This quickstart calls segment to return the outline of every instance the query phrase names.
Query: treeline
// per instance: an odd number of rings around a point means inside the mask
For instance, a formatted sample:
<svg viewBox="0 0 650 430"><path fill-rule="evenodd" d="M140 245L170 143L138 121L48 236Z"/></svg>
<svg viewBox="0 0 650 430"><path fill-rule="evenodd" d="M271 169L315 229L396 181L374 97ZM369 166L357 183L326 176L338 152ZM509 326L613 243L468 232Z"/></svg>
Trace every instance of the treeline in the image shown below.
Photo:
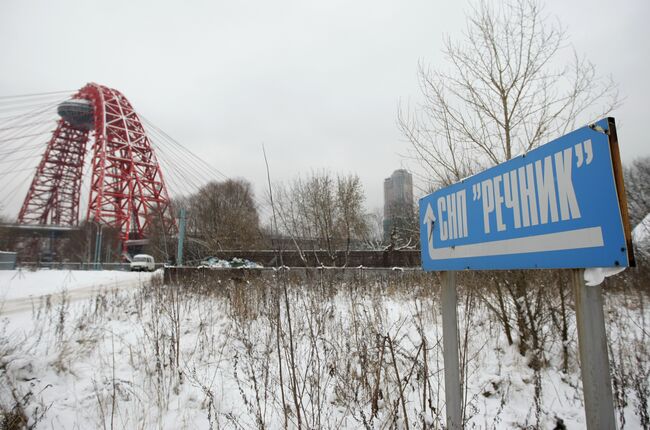
<svg viewBox="0 0 650 430"><path fill-rule="evenodd" d="M335 174L325 171L317 171L294 179L288 182L274 184L271 192L264 192L262 199L255 196L251 184L242 178L206 184L196 194L174 201L174 208L185 208L187 217L186 230L188 238L186 248L190 259L197 259L224 250L264 249L323 250L331 253L356 249L381 249L391 246L397 248L408 246L413 249L419 248L419 231L417 207L410 208L406 213L404 223L394 223L395 231L389 232L387 241L383 239L383 217L381 212L371 212L366 205L365 191L358 176ZM625 183L632 229L650 212L650 157L636 159L624 168ZM162 257L174 244L161 245L160 241L153 240L147 251ZM152 239L160 235L152 234Z"/></svg>
<svg viewBox="0 0 650 430"><path fill-rule="evenodd" d="M419 235L417 225L417 208L408 208L409 218L392 232L390 241L382 241L382 214L369 211L366 205L365 191L359 177L353 174L345 175L331 173L327 171L320 171L299 177L285 183L277 183L260 198L255 196L251 184L244 179L231 179L220 182L210 182L192 195L177 199L172 203L176 211L185 210L186 222L185 261L195 261L223 250L280 249L301 251L316 250L326 251L332 255L338 251L348 251L358 249L381 249L387 246L416 248ZM149 244L146 251L161 259L171 255L168 251L176 245L153 223Z"/></svg>

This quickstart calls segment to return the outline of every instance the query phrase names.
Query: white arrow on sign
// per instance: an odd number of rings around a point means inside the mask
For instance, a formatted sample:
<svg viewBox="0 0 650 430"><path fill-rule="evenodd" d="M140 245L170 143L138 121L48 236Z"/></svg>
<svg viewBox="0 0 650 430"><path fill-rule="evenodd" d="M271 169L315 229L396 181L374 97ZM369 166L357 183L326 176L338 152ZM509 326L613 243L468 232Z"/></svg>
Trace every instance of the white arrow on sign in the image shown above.
<svg viewBox="0 0 650 430"><path fill-rule="evenodd" d="M459 258L481 257L539 252L569 250L604 246L602 231L601 227L593 227L517 238L440 248L434 248L433 227L436 219L430 202L426 210L423 224L427 226L428 251L430 260L441 260Z"/></svg>

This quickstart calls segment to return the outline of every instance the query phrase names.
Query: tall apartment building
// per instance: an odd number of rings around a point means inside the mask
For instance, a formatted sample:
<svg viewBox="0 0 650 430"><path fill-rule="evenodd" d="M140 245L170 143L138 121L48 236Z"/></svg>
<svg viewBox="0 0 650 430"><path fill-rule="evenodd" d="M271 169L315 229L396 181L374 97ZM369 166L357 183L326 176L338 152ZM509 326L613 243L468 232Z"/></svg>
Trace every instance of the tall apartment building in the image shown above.
<svg viewBox="0 0 650 430"><path fill-rule="evenodd" d="M392 175L384 180L384 214L383 229L384 241L388 242L394 229L397 233L408 226L408 222L412 216L413 212L413 183L412 176L406 169L395 170Z"/></svg>

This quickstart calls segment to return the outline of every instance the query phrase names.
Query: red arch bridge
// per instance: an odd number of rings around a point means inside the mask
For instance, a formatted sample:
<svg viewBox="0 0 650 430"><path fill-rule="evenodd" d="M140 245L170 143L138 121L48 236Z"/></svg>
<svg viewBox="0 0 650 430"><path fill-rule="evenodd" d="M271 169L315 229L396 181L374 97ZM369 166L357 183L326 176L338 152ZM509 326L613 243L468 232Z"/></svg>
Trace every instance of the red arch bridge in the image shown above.
<svg viewBox="0 0 650 430"><path fill-rule="evenodd" d="M0 209L8 210L12 202L19 209L15 224L32 233L50 229L58 234L79 225L81 218L115 228L119 233L123 250L130 244L142 244L153 226L167 236L175 236L177 228L168 185L180 196L194 192L211 179L225 176L139 115L126 97L118 90L91 82L76 92L59 92L0 97ZM21 204L15 201L23 195Z"/></svg>

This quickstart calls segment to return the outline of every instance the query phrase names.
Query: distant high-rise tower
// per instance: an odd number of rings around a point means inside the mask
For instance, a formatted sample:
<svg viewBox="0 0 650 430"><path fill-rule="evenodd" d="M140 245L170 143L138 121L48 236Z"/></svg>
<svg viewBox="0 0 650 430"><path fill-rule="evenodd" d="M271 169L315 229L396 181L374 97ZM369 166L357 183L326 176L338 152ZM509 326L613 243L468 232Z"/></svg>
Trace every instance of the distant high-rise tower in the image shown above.
<svg viewBox="0 0 650 430"><path fill-rule="evenodd" d="M399 235L400 230L406 229L413 215L413 185L412 176L406 169L395 170L392 175L384 180L384 219L383 223L384 235L384 240L388 242L394 229Z"/></svg>

